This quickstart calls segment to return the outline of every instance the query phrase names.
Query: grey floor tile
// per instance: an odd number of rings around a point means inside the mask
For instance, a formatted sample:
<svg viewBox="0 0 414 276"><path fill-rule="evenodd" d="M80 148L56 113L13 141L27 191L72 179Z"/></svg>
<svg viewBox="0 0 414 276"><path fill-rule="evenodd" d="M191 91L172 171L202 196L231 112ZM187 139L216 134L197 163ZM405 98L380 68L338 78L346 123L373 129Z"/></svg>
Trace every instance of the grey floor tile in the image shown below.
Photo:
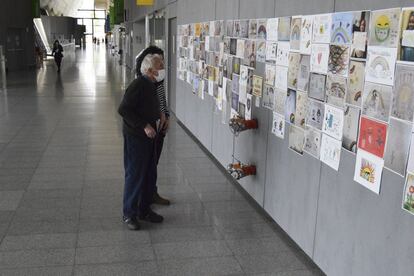
<svg viewBox="0 0 414 276"><path fill-rule="evenodd" d="M10 251L6 251L0 252L0 268L9 268L30 267L47 266L72 265L74 260L75 249L40 249L36 250L28 250Z"/></svg>
<svg viewBox="0 0 414 276"><path fill-rule="evenodd" d="M219 240L223 238L221 234L213 227L186 227L184 228L175 228L155 229L150 232L151 239L152 243L165 243L171 242L194 241L217 240Z"/></svg>
<svg viewBox="0 0 414 276"><path fill-rule="evenodd" d="M68 276L72 276L73 266L49 266L47 267L35 267L27 268L5 269L0 269L0 275L15 276Z"/></svg>
<svg viewBox="0 0 414 276"><path fill-rule="evenodd" d="M182 276L189 275L232 275L242 273L242 269L237 261L234 257L229 256L227 257L203 258L185 259L158 261L162 275L178 275Z"/></svg>
<svg viewBox="0 0 414 276"><path fill-rule="evenodd" d="M217 228L223 234L226 239L247 239L251 238L255 239L256 238L275 237L276 233L274 229L267 223L258 223L254 224L250 223L244 223L242 224L232 224L218 225Z"/></svg>
<svg viewBox="0 0 414 276"><path fill-rule="evenodd" d="M105 231L85 232L79 233L78 240L78 247L106 246L114 245L117 246L135 246L133 245L139 246L146 243L150 243L150 237L148 231L143 230L139 231Z"/></svg>
<svg viewBox="0 0 414 276"><path fill-rule="evenodd" d="M232 255L231 251L223 240L216 241L199 241L189 242L165 243L155 244L154 248L157 259L175 259L192 258L211 257L215 257Z"/></svg>
<svg viewBox="0 0 414 276"><path fill-rule="evenodd" d="M0 194L0 211L11 211L16 210L24 193L24 191L2 191Z"/></svg>
<svg viewBox="0 0 414 276"><path fill-rule="evenodd" d="M281 251L292 250L292 245L278 237L271 237L273 238L250 239L242 239L228 240L226 241L228 245L232 252L236 255L254 255L269 254L273 254L277 253Z"/></svg>
<svg viewBox="0 0 414 276"><path fill-rule="evenodd" d="M52 221L42 221L28 220L24 219L20 220L14 219L10 224L8 231L8 235L25 235L36 234L59 233L76 233L78 230L78 220L68 220L68 219Z"/></svg>
<svg viewBox="0 0 414 276"><path fill-rule="evenodd" d="M92 247L76 248L76 258L75 260L76 264L86 264L109 263L114 263L125 262L127 263L143 261L149 261L154 260L154 252L152 246L149 244L141 244L138 246L119 246L97 247Z"/></svg>
<svg viewBox="0 0 414 276"><path fill-rule="evenodd" d="M150 261L146 261L148 262L130 263L104 264L84 265L79 265L75 266L74 271L74 276L82 276L97 275L104 276L108 275L127 276L131 275L136 276L155 276L160 275L156 262Z"/></svg>
<svg viewBox="0 0 414 276"><path fill-rule="evenodd" d="M22 236L6 236L3 240L0 245L0 251L7 251L37 249L44 249L49 248L53 249L68 248L75 248L76 244L76 233L67 233L65 234L41 234Z"/></svg>

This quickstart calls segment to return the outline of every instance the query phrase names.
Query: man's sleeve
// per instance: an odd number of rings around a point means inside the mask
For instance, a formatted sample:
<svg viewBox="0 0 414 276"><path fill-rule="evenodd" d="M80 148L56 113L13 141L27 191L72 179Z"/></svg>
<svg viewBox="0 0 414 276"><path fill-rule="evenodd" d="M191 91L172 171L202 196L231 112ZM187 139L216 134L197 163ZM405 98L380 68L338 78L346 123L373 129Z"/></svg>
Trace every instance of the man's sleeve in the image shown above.
<svg viewBox="0 0 414 276"><path fill-rule="evenodd" d="M160 106L160 111L166 115L168 117L169 117L169 113L167 105L165 90L164 85L164 81L158 85L157 88L157 95L159 100Z"/></svg>
<svg viewBox="0 0 414 276"><path fill-rule="evenodd" d="M140 98L141 93L135 91L137 88L136 84L131 87L128 87L118 109L118 112L127 123L129 125L138 128L145 128L147 122L140 117L137 111L139 108Z"/></svg>

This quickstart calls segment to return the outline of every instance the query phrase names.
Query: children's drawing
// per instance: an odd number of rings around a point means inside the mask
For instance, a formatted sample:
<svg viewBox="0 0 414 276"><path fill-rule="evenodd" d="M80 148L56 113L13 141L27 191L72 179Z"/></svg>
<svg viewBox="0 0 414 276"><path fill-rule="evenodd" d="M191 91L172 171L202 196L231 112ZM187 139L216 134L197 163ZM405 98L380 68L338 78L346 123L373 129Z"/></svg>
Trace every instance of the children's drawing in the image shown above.
<svg viewBox="0 0 414 276"><path fill-rule="evenodd" d="M287 91L288 83L288 67L282 66L278 66L277 64L276 69L275 82L275 86L279 89L285 91Z"/></svg>
<svg viewBox="0 0 414 276"><path fill-rule="evenodd" d="M256 61L259 62L265 62L266 60L266 41L262 40L257 40L256 43L257 48L256 57Z"/></svg>
<svg viewBox="0 0 414 276"><path fill-rule="evenodd" d="M319 100L324 101L325 99L326 76L327 75L312 73L310 74L309 87L309 97Z"/></svg>
<svg viewBox="0 0 414 276"><path fill-rule="evenodd" d="M292 17L291 23L290 38L290 49L299 51L300 49L300 42L301 36L300 38L301 32L301 17Z"/></svg>
<svg viewBox="0 0 414 276"><path fill-rule="evenodd" d="M270 62L274 62L276 61L277 51L277 42L267 41L266 44L266 61Z"/></svg>
<svg viewBox="0 0 414 276"><path fill-rule="evenodd" d="M288 77L288 87L292 89L296 89L297 87L297 80L299 71L300 59L300 53L296 52L290 52L289 57Z"/></svg>
<svg viewBox="0 0 414 276"><path fill-rule="evenodd" d="M340 161L341 149L341 141L333 138L328 135L324 133L323 132L321 142L320 159L321 161L333 169L337 171L338 171Z"/></svg>
<svg viewBox="0 0 414 276"><path fill-rule="evenodd" d="M292 124L290 124L289 127L289 148L298 153L302 155L303 154L304 142L305 139L304 134L304 130Z"/></svg>
<svg viewBox="0 0 414 276"><path fill-rule="evenodd" d="M331 38L331 30L332 18L332 14L319 14L321 15L316 15L314 16L313 27L313 43L329 43Z"/></svg>
<svg viewBox="0 0 414 276"><path fill-rule="evenodd" d="M358 183L379 195L380 189L382 174L384 163L383 159L362 150L358 150L357 155L354 176L354 180Z"/></svg>
<svg viewBox="0 0 414 276"><path fill-rule="evenodd" d="M278 25L279 19L277 18L269 18L267 21L267 40L273 41L277 41L278 39Z"/></svg>
<svg viewBox="0 0 414 276"><path fill-rule="evenodd" d="M257 22L257 38L260 39L266 40L267 38L267 19L258 19Z"/></svg>
<svg viewBox="0 0 414 276"><path fill-rule="evenodd" d="M281 17L280 19L279 17L278 30L278 40L281 41L289 41L290 37L291 17Z"/></svg>
<svg viewBox="0 0 414 276"><path fill-rule="evenodd" d="M325 107L323 102L311 99L308 99L308 104L306 120L306 124L320 130L322 129L322 127L324 116Z"/></svg>
<svg viewBox="0 0 414 276"><path fill-rule="evenodd" d="M396 76L394 88L394 93L392 109L391 115L397 118L408 121L413 122L414 106L414 66L402 64L397 64L396 69Z"/></svg>
<svg viewBox="0 0 414 276"><path fill-rule="evenodd" d="M329 44L312 44L311 63L311 71L316 73L325 74L326 74L328 70L329 52Z"/></svg>
<svg viewBox="0 0 414 276"><path fill-rule="evenodd" d="M397 48L386 48L382 47L370 46L368 49L368 53L366 69L366 75L365 77L367 81L388 85L393 85L394 81L394 75L397 52Z"/></svg>
<svg viewBox="0 0 414 276"><path fill-rule="evenodd" d="M272 133L278 137L283 139L284 138L285 126L285 120L284 116L276 112L273 112L273 118L272 129Z"/></svg>
<svg viewBox="0 0 414 276"><path fill-rule="evenodd" d="M340 75L346 77L348 76L348 72L349 58L350 49L349 46L345 46L331 45L329 54L328 71L333 74Z"/></svg>
<svg viewBox="0 0 414 276"><path fill-rule="evenodd" d="M286 100L287 96L287 92L283 90L276 89L275 94L274 107L274 111L280 114L285 114Z"/></svg>
<svg viewBox="0 0 414 276"><path fill-rule="evenodd" d="M361 117L359 136L358 143L358 148L368 152L377 156L383 159L385 149L387 134L387 124L377 121L368 118L364 116Z"/></svg>
<svg viewBox="0 0 414 276"><path fill-rule="evenodd" d="M293 124L295 121L296 102L296 91L289 89L288 89L287 93L285 111L285 120L286 120Z"/></svg>
<svg viewBox="0 0 414 276"><path fill-rule="evenodd" d="M342 147L349 151L353 152L355 153L357 149L358 127L359 120L360 116L360 109L356 107L348 105L345 107L344 116L344 123L343 132Z"/></svg>
<svg viewBox="0 0 414 276"><path fill-rule="evenodd" d="M319 159L320 155L321 135L322 135L320 131L315 129L311 127L306 127L305 132L305 137L304 152L306 152L318 159Z"/></svg>
<svg viewBox="0 0 414 276"><path fill-rule="evenodd" d="M362 93L364 88L365 72L365 62L351 60L349 67L349 75L347 91L346 96L346 103L359 107L361 107L362 97Z"/></svg>
<svg viewBox="0 0 414 276"><path fill-rule="evenodd" d="M289 64L289 57L290 47L289 42L278 42L277 51L276 63L277 65L288 66Z"/></svg>
<svg viewBox="0 0 414 276"><path fill-rule="evenodd" d="M347 86L347 79L341 76L336 75L328 74L326 84L326 102L330 104L334 105L338 107L343 107L344 105Z"/></svg>
<svg viewBox="0 0 414 276"><path fill-rule="evenodd" d="M302 128L305 128L305 121L307 109L308 101L307 93L306 92L296 91L296 102L295 121L294 120L295 124L296 125Z"/></svg>
<svg viewBox="0 0 414 276"><path fill-rule="evenodd" d="M274 109L274 97L275 89L273 86L265 84L262 98L262 106L266 108L272 110Z"/></svg>
<svg viewBox="0 0 414 276"><path fill-rule="evenodd" d="M389 118L390 111L392 99L392 87L390 86L383 85L366 82L363 93L362 102L362 114L366 115L385 122L388 122Z"/></svg>
<svg viewBox="0 0 414 276"><path fill-rule="evenodd" d="M310 55L311 53L312 32L313 22L313 16L303 16L302 19L301 33L300 40L301 38L300 45L300 53Z"/></svg>
<svg viewBox="0 0 414 276"><path fill-rule="evenodd" d="M343 135L344 112L342 109L332 106L328 104L325 104L324 120L323 124L322 131L327 134L338 140L341 140Z"/></svg>
<svg viewBox="0 0 414 276"><path fill-rule="evenodd" d="M331 43L339 45L350 44L351 44L352 40L352 23L354 16L355 15L351 12L343 12L339 13L334 13L332 16L331 42Z"/></svg>
<svg viewBox="0 0 414 276"><path fill-rule="evenodd" d="M369 37L369 46L380 46L396 48L398 43L399 35L401 8L391 8L393 9L377 10L371 12L371 17Z"/></svg>
<svg viewBox="0 0 414 276"><path fill-rule="evenodd" d="M307 92L309 87L310 67L310 56L308 55L301 55L300 60L299 66L299 70L297 84L297 89L303 91Z"/></svg>

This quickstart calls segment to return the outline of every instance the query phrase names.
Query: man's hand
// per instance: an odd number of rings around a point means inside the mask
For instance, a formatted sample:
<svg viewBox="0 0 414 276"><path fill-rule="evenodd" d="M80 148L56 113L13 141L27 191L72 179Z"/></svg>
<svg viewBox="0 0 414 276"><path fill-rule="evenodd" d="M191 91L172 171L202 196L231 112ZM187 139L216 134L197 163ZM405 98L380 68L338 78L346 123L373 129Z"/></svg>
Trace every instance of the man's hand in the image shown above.
<svg viewBox="0 0 414 276"><path fill-rule="evenodd" d="M153 127L149 124L148 123L144 129L145 132L147 136L148 137L152 139L155 138L156 134L156 132Z"/></svg>
<svg viewBox="0 0 414 276"><path fill-rule="evenodd" d="M168 129L169 125L169 118L167 117L165 122L164 123L162 130L165 134L166 133Z"/></svg>
<svg viewBox="0 0 414 276"><path fill-rule="evenodd" d="M165 113L161 112L160 121L160 131L165 132L163 133L167 132L168 127L169 125L169 121L168 117L166 117Z"/></svg>

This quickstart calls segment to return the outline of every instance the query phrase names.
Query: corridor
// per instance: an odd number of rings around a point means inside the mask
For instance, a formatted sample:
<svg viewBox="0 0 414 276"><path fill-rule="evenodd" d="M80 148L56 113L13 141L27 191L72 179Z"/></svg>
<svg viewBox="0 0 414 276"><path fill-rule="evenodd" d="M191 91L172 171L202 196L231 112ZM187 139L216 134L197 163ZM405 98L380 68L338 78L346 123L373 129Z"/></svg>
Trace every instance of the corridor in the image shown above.
<svg viewBox="0 0 414 276"><path fill-rule="evenodd" d="M234 184L230 183L224 174L189 135L173 120L168 133L158 171L159 194L172 200L171 206L153 208L166 219L162 224L143 223L140 232L129 231L122 222L123 164L123 143L120 118L117 114L117 108L131 74L118 65L116 58L107 53L105 47L91 48L65 54L61 75L57 74L53 61L48 62L35 73L14 73L9 76L7 94L0 92L0 275L263 275L298 276L323 275L296 245L252 204Z"/></svg>

